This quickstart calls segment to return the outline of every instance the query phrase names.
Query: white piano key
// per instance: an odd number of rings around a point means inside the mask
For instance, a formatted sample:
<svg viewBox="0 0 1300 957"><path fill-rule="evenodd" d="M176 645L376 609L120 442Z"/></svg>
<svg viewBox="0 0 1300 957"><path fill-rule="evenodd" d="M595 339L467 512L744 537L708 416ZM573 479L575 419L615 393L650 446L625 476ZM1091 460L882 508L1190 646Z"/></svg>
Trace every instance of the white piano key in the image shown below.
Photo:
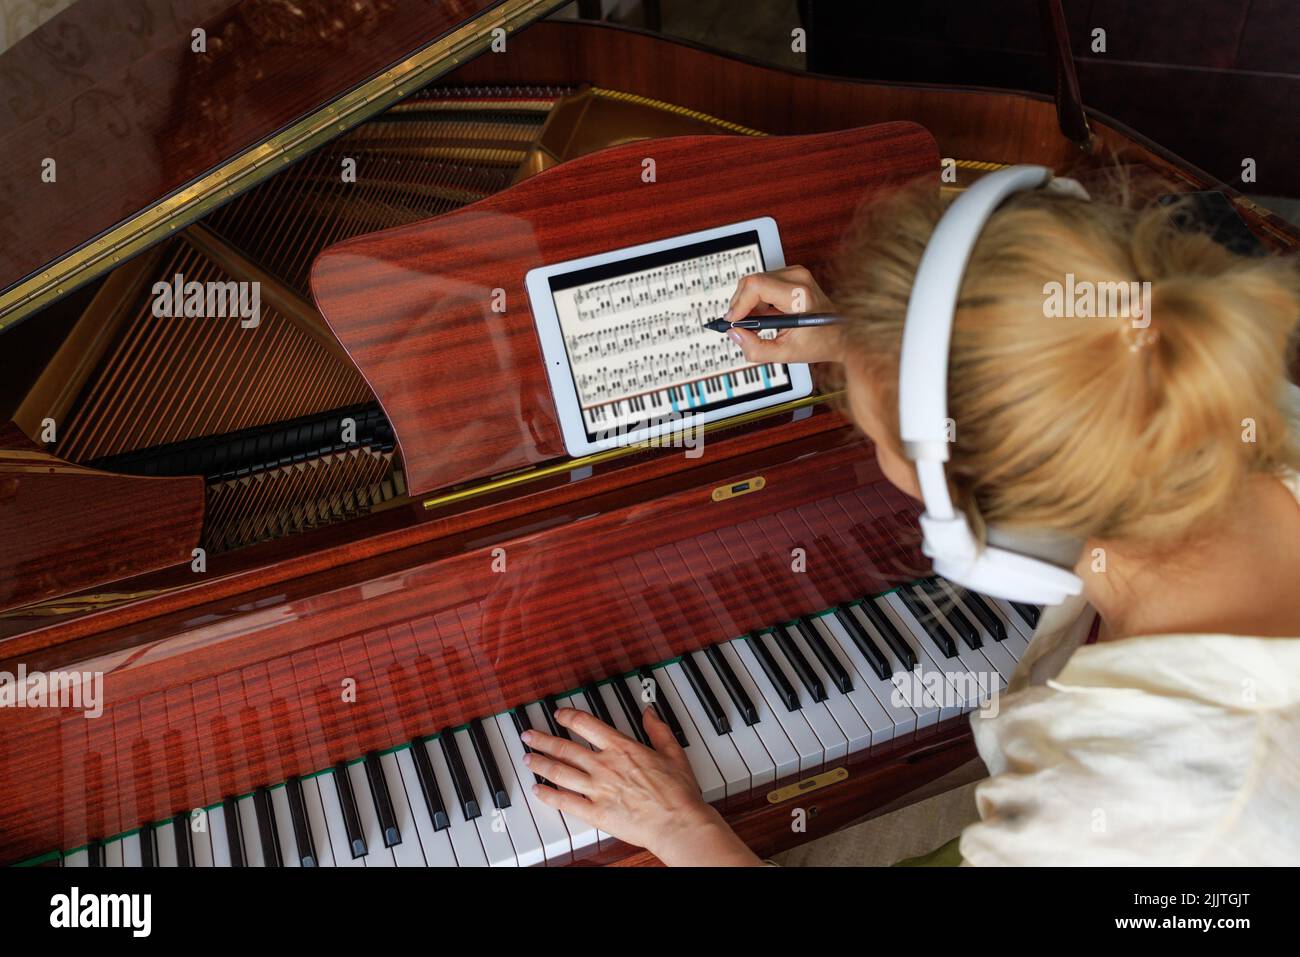
<svg viewBox="0 0 1300 957"><path fill-rule="evenodd" d="M894 738L910 736L917 730L917 715L913 709L894 700L894 687L892 682L881 679L863 655L843 625L832 612L812 619L854 681L855 691L860 688L872 694L892 725Z"/></svg>
<svg viewBox="0 0 1300 957"><path fill-rule="evenodd" d="M169 821L154 827L154 842L157 858L157 866L174 868L178 866L178 859L174 824Z"/></svg>
<svg viewBox="0 0 1300 957"><path fill-rule="evenodd" d="M434 738L424 742L440 792L446 805L450 825L446 831L460 867L488 867L488 861L476 824L465 819L461 804L456 795L449 768L445 760L438 739Z"/></svg>
<svg viewBox="0 0 1300 957"><path fill-rule="evenodd" d="M704 800L710 803L721 801L726 797L726 783L714 758L710 753L685 704L677 693L675 685L662 666L653 670L652 675L655 680L655 694L660 695L677 718L689 745L684 750ZM628 679L630 687L640 701L642 692L641 685L635 679Z"/></svg>
<svg viewBox="0 0 1300 957"><path fill-rule="evenodd" d="M142 852L142 844L139 832L124 837L121 842L122 848L122 867L143 867Z"/></svg>
<svg viewBox="0 0 1300 957"><path fill-rule="evenodd" d="M928 686L936 682L947 690L938 700L940 721L946 720L962 713L965 708L955 701L956 693L948 677L947 669L941 665L937 649L933 657L930 652L932 643L928 636L923 636L921 627L895 594L891 593L876 600L877 607L890 618L905 643L911 648L916 659L920 680L909 679L926 694L930 694ZM910 693L914 689L906 689Z"/></svg>
<svg viewBox="0 0 1300 957"><path fill-rule="evenodd" d="M772 686L746 638L737 638L727 643L727 647L736 661L741 663L752 685L763 698L771 717L762 721L775 720L784 732L797 759L799 774L806 775L820 771L823 763L824 752L820 741L800 712L787 710L784 702Z"/></svg>
<svg viewBox="0 0 1300 957"><path fill-rule="evenodd" d="M62 867L88 867L89 855L86 848L82 848L63 856Z"/></svg>
<svg viewBox="0 0 1300 957"><path fill-rule="evenodd" d="M591 709L581 694L576 694L572 696L556 697L557 708L569 708L583 711L591 715ZM579 734L569 729L565 729L573 741L591 750L597 750L593 745ZM597 842L611 840L611 835L597 829Z"/></svg>
<svg viewBox="0 0 1300 957"><path fill-rule="evenodd" d="M380 763L390 796L395 820L402 840L391 849L397 867L423 867L428 865L422 842L408 798L396 753L387 753L380 756ZM409 750L404 748L399 752L409 757Z"/></svg>
<svg viewBox="0 0 1300 957"><path fill-rule="evenodd" d="M301 862L299 856L296 837L293 827L292 816L289 804L287 786L280 784L269 789L270 802L275 821L275 831L280 850L281 861L284 867L301 867Z"/></svg>
<svg viewBox="0 0 1300 957"><path fill-rule="evenodd" d="M331 867L335 866L325 813L318 786L314 776L301 778L301 786L304 810L308 828L311 833L317 867Z"/></svg>
<svg viewBox="0 0 1300 957"><path fill-rule="evenodd" d="M999 641L983 626L979 620L960 600L950 583L939 578L938 585L950 601L963 612L974 627L981 639L982 645L979 651L998 675L998 690L1004 690L1017 664L1017 658L1007 646L1006 640Z"/></svg>
<svg viewBox="0 0 1300 957"><path fill-rule="evenodd" d="M603 684L596 689L613 720L615 728L627 737L637 741L635 732L611 688L608 684Z"/></svg>
<svg viewBox="0 0 1300 957"><path fill-rule="evenodd" d="M897 655L892 647L858 605L847 606L848 611L873 639L880 651L886 656L891 668L891 680L887 683L891 690L902 682L905 690L912 679L912 672ZM912 695L909 690L904 700L909 701L909 706L915 715L918 729L934 726L940 719L941 708L939 703L932 695L925 693L919 696ZM890 622L896 621L891 617Z"/></svg>
<svg viewBox="0 0 1300 957"><path fill-rule="evenodd" d="M185 816L189 830L193 859L193 867L214 867L214 860L212 843L210 811L204 810L199 815L189 814Z"/></svg>
<svg viewBox="0 0 1300 957"><path fill-rule="evenodd" d="M104 843L104 854L105 866L116 868L120 868L124 866L123 846L121 838Z"/></svg>
<svg viewBox="0 0 1300 957"><path fill-rule="evenodd" d="M970 711L979 707L981 699L988 697L997 683L998 677L985 658L966 644L925 592L918 588L913 591L924 608L928 610L932 620L948 634L957 652L956 659L947 658L945 669L951 683L963 700L963 711ZM899 600L905 614L911 615L909 623L914 623L918 630L922 625Z"/></svg>
<svg viewBox="0 0 1300 957"><path fill-rule="evenodd" d="M394 755L399 772L400 784L415 832L420 844L427 866L434 867L457 867L457 861L447 828L440 831L435 830L421 788L411 747L424 747L423 742L417 742L410 747L399 749ZM390 781L390 791L395 789ZM402 835L406 841L405 829Z"/></svg>
<svg viewBox="0 0 1300 957"><path fill-rule="evenodd" d="M475 821L490 867L517 867L519 864L503 812L494 806L489 788L474 751L473 744L466 728L454 732L454 740L458 747L473 792L476 796L482 813Z"/></svg>
<svg viewBox="0 0 1300 957"><path fill-rule="evenodd" d="M535 775L523 762L526 751L509 712L495 715L495 722L506 761L498 754L498 763L504 776L509 765L538 832L546 862L553 862L564 858L572 852L573 847L568 828L562 815L555 809L543 803L532 791L536 782ZM588 827L591 832L591 840L595 841L595 829ZM498 744L494 739L494 752Z"/></svg>
<svg viewBox="0 0 1300 957"><path fill-rule="evenodd" d="M210 835L213 867L231 867L232 863L229 850L229 840L224 807L220 805L207 809L207 825Z"/></svg>
<svg viewBox="0 0 1300 957"><path fill-rule="evenodd" d="M246 867L265 867L261 844L259 827L255 812L255 806L251 796L246 796L238 799L237 805Z"/></svg>
<svg viewBox="0 0 1300 957"><path fill-rule="evenodd" d="M667 674L673 683L678 697L697 729L700 739L712 757L724 779L727 798L747 793L751 785L750 773L730 737L716 733L679 663L674 662L662 669L661 673ZM677 712L679 721L684 721L681 712Z"/></svg>
<svg viewBox="0 0 1300 957"><path fill-rule="evenodd" d="M869 749L876 735L881 735L880 741L886 740L892 732L892 726L872 695L868 695L876 708L874 713L863 700L862 709L847 695L841 692L797 628L783 626L821 681L827 697L824 703L846 737L849 754ZM861 710L867 710L871 715L870 722L862 715ZM859 688L854 686L853 696L860 697Z"/></svg>
<svg viewBox="0 0 1300 957"><path fill-rule="evenodd" d="M801 771L801 757L749 672L744 662L734 647L734 640L718 645L720 652L753 704L757 715L757 722L751 727L761 741L774 766L774 780L797 774Z"/></svg>
<svg viewBox="0 0 1300 957"><path fill-rule="evenodd" d="M374 805L366 772L365 762L358 761L348 765L348 773L367 850L365 861L367 867L381 866L386 867L396 866L392 850L384 846L383 834Z"/></svg>
<svg viewBox="0 0 1300 957"><path fill-rule="evenodd" d="M1019 660L1033 637L1032 629L1023 621L1012 607L1006 601L985 596L986 603L990 605L995 613L1003 620L1008 642L1018 638L1012 654Z"/></svg>
<svg viewBox="0 0 1300 957"><path fill-rule="evenodd" d="M775 763L753 727L747 726L714 668L703 652L692 652L691 656L726 717L730 731L728 735L749 772L751 782L749 788L760 787L775 780Z"/></svg>
<svg viewBox="0 0 1300 957"><path fill-rule="evenodd" d="M547 810L557 813L568 832L570 845L575 852L583 848L598 842L598 833L596 828L574 816L556 812L548 807ZM532 728L544 732L548 731L544 710L540 703L535 702L524 707ZM525 779L529 788L535 781L535 776L524 765L522 770L529 771ZM522 750L522 741L518 743Z"/></svg>
<svg viewBox="0 0 1300 957"><path fill-rule="evenodd" d="M805 719L821 743L824 763L828 765L845 757L848 752L848 740L824 702L815 702L778 645L771 635L761 633L756 639L763 641L765 646L795 692L800 706L799 712Z"/></svg>
<svg viewBox="0 0 1300 957"><path fill-rule="evenodd" d="M510 801L510 806L502 811L519 866L526 867L544 864L547 856L540 833L522 785L514 773L512 756L505 743L496 718L503 717L499 715L482 721L483 731ZM531 788L532 779L531 774L527 779ZM564 839L567 844L567 831Z"/></svg>
<svg viewBox="0 0 1300 957"><path fill-rule="evenodd" d="M317 775L315 779L327 827L331 852L335 865L339 867L365 867L365 857L354 858L352 854L334 772L330 770Z"/></svg>

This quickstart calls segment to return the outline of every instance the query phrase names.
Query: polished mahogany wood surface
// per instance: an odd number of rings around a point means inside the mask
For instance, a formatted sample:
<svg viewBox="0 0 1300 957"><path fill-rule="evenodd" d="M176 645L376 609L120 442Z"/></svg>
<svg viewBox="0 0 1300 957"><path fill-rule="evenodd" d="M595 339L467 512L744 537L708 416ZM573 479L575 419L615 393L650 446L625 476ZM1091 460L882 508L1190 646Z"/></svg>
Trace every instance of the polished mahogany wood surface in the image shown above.
<svg viewBox="0 0 1300 957"><path fill-rule="evenodd" d="M497 4L496 0L303 0L146 0L137 3L75 2L0 55L0 288L5 288L246 149ZM43 159L57 161L57 182L41 182ZM192 52L192 30L206 30L207 52Z"/></svg>
<svg viewBox="0 0 1300 957"><path fill-rule="evenodd" d="M859 439L811 456L799 443L719 463L707 481L631 501L620 491L589 500L590 518L574 521L566 508L495 535L488 529L401 551L129 627L117 643L91 642L86 656L63 655L60 669L104 673L105 713L96 719L57 709L0 709L0 859L10 860L134 827L138 822L324 767L332 762L650 663L915 577L926 566L899 520L900 501L879 473L867 445ZM713 487L758 473L768 479L764 490L720 503L709 499ZM808 570L793 570L791 553L804 548ZM344 679L357 682L356 702L342 700Z"/></svg>
<svg viewBox="0 0 1300 957"><path fill-rule="evenodd" d="M939 157L930 134L915 124L894 123L805 137L760 138L689 136L614 147L556 166L482 201L425 222L359 237L326 249L314 263L311 283L320 311L381 402L399 442L409 488L416 494L559 457L564 449L524 285L525 273L535 267L761 216L776 218L787 261L818 269L830 262L857 206L867 197L938 169ZM643 181L643 159L655 160L655 181Z"/></svg>
<svg viewBox="0 0 1300 957"><path fill-rule="evenodd" d="M43 451L0 447L0 611L189 560L199 538L203 518L204 484L201 477L157 478L117 475L71 464Z"/></svg>
<svg viewBox="0 0 1300 957"><path fill-rule="evenodd" d="M1164 176L1183 189L1223 189L1236 200L1243 217L1273 247L1286 250L1300 249L1300 230L1128 126L1094 109L1087 110L1094 141L1093 155L1085 155L1059 131L1054 101L1047 95L1016 91L836 78L765 65L681 41L669 41L650 33L607 23L536 22L512 40L509 55L477 58L447 77L448 82L475 83L542 82L560 84L589 83L665 101L773 134L804 134L896 120L919 123L932 132L944 157L1011 163L1042 163L1062 174L1116 162L1136 164Z"/></svg>
<svg viewBox="0 0 1300 957"><path fill-rule="evenodd" d="M503 534L531 523L535 514L566 515L572 522L591 515L596 498L612 507L662 493L726 470L728 461L762 462L760 453L781 445L812 456L857 440L839 412L821 404L718 430L708 436L702 460L692 460L668 450L647 449L591 466L558 471L548 476L430 509L417 499L361 518L208 557L207 570L199 576L186 564L118 581L108 588L83 590L56 600L0 613L0 659L38 659L50 665L88 653L81 649L85 642L132 641L136 623L234 597L377 556L457 536Z"/></svg>

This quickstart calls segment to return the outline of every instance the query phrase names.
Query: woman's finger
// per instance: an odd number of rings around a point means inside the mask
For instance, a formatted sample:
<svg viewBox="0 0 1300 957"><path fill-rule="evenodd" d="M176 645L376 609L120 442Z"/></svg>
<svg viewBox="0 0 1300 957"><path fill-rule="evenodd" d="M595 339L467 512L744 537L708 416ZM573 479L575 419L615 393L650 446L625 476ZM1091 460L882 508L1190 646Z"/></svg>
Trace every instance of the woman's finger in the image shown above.
<svg viewBox="0 0 1300 957"><path fill-rule="evenodd" d="M590 793L592 781L590 776L568 764L539 752L533 752L524 755L524 762L533 773L569 790L582 794Z"/></svg>
<svg viewBox="0 0 1300 957"><path fill-rule="evenodd" d="M740 346L748 362L757 364L796 361L790 351L790 330L784 330L775 338L765 340L752 330L732 328L727 332L728 336Z"/></svg>
<svg viewBox="0 0 1300 957"><path fill-rule="evenodd" d="M670 727L658 715L653 706L647 706L642 713L642 723L651 744L657 752L675 763L682 765L689 765L683 749L677 741Z"/></svg>
<svg viewBox="0 0 1300 957"><path fill-rule="evenodd" d="M799 289L806 301L810 291L805 287L768 273L755 273L741 277L725 316L730 322L743 318L761 304L768 304L785 313L805 310L808 304L795 308L793 301Z"/></svg>
<svg viewBox="0 0 1300 957"><path fill-rule="evenodd" d="M591 801L579 794L568 791L563 791L545 785L537 784L532 787L535 795L545 804L562 812L567 815L574 815L585 823L594 826L594 806Z"/></svg>
<svg viewBox="0 0 1300 957"><path fill-rule="evenodd" d="M580 709L560 708L555 713L555 720L562 726L575 732L599 750L604 750L627 743L631 740L617 730L593 715Z"/></svg>
<svg viewBox="0 0 1300 957"><path fill-rule="evenodd" d="M568 739L551 735L531 728L520 737L531 750L551 756L585 772L590 772L594 763L594 753L584 746Z"/></svg>

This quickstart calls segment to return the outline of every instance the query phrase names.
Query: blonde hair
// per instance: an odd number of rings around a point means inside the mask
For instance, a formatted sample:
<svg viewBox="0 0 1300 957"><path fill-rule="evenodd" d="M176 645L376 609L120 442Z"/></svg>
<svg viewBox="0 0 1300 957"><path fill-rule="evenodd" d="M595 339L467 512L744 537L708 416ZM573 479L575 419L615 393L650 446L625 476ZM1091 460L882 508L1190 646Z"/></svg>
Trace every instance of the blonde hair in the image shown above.
<svg viewBox="0 0 1300 957"><path fill-rule="evenodd" d="M1149 203L1137 207L1038 190L1014 196L993 215L975 247L960 290L949 363L949 413L957 428L947 472L955 498L982 531L983 523L1154 545L1183 540L1225 514L1248 475L1300 465L1288 409L1287 380L1300 310L1300 278L1293 259L1236 256L1204 234L1176 227L1177 210ZM848 360L870 375L883 418L898 442L897 390L898 358L908 298L920 256L946 204L930 181L905 188L864 209L837 274L832 294L849 321L844 332ZM1065 283L1067 275L1092 283L1150 281L1150 328L1139 330L1130 318L1045 318L1048 283Z"/></svg>

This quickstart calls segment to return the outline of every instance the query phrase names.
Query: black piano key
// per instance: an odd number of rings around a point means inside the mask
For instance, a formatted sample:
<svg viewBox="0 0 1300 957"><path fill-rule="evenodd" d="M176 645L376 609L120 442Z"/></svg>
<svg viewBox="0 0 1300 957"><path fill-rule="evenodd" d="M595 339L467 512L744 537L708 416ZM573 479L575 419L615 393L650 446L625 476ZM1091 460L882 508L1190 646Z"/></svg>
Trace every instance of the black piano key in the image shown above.
<svg viewBox="0 0 1300 957"><path fill-rule="evenodd" d="M247 866L243 851L243 843L237 799L233 796L225 798L222 805L228 844L229 855L232 867L243 867Z"/></svg>
<svg viewBox="0 0 1300 957"><path fill-rule="evenodd" d="M193 867L193 855L190 834L190 818L188 813L183 812L175 815L173 819L173 829L175 837L177 867Z"/></svg>
<svg viewBox="0 0 1300 957"><path fill-rule="evenodd" d="M378 752L372 751L365 755L363 765L382 834L385 847L392 847L403 842L397 823L391 796Z"/></svg>
<svg viewBox="0 0 1300 957"><path fill-rule="evenodd" d="M893 673L887 656L875 643L862 625L847 607L841 606L834 609L834 615L878 677L882 680L889 680Z"/></svg>
<svg viewBox="0 0 1300 957"><path fill-rule="evenodd" d="M979 649L982 645L982 641L976 628L957 603L939 583L937 579L928 579L920 582L920 587L930 599L934 606L967 646L973 650Z"/></svg>
<svg viewBox="0 0 1300 957"><path fill-rule="evenodd" d="M106 867L105 852L103 844L99 841L92 841L87 845L88 867Z"/></svg>
<svg viewBox="0 0 1300 957"><path fill-rule="evenodd" d="M730 733L729 721L690 653L681 657L681 665L689 683L718 736Z"/></svg>
<svg viewBox="0 0 1300 957"><path fill-rule="evenodd" d="M511 717L525 753L532 753L532 749L527 744L522 742L523 733L532 730L532 723L523 705L511 710ZM539 784L548 784L542 776L534 774L535 781Z"/></svg>
<svg viewBox="0 0 1300 957"><path fill-rule="evenodd" d="M143 867L153 868L157 866L157 860L155 846L153 825L146 823L140 828L139 835L141 850L141 862Z"/></svg>
<svg viewBox="0 0 1300 957"><path fill-rule="evenodd" d="M364 835L346 761L340 761L334 766L333 775L345 826L345 830L353 859L366 856L369 851Z"/></svg>
<svg viewBox="0 0 1300 957"><path fill-rule="evenodd" d="M542 701L543 713L547 723L549 733L553 736L572 740L566 728L558 724L555 715L559 707L553 696L547 695Z"/></svg>
<svg viewBox="0 0 1300 957"><path fill-rule="evenodd" d="M835 656L814 624L804 616L795 622L795 626L841 693L847 694L853 691L851 679L847 671Z"/></svg>
<svg viewBox="0 0 1300 957"><path fill-rule="evenodd" d="M779 651L785 658L815 703L825 701L827 696L820 680L789 634L781 627L777 627L771 633Z"/></svg>
<svg viewBox="0 0 1300 957"><path fill-rule="evenodd" d="M718 646L709 646L704 651L704 655L715 671L725 690L747 726L751 726L758 722L757 710Z"/></svg>
<svg viewBox="0 0 1300 957"><path fill-rule="evenodd" d="M1002 619L996 615L982 597L966 589L955 586L951 586L958 595L961 601L985 630L992 636L995 641L1004 641L1006 637L1006 631Z"/></svg>
<svg viewBox="0 0 1300 957"><path fill-rule="evenodd" d="M630 689L623 678L616 678L610 686L638 742L648 747L652 747L651 742L643 726L642 716Z"/></svg>
<svg viewBox="0 0 1300 957"><path fill-rule="evenodd" d="M775 691L790 712L799 710L799 703L797 693L786 677L759 634L753 631L746 639L761 667Z"/></svg>
<svg viewBox="0 0 1300 957"><path fill-rule="evenodd" d="M492 797L494 806L498 809L505 809L512 805L500 771L491 749L480 719L474 719L469 724L469 735L477 758Z"/></svg>
<svg viewBox="0 0 1300 957"><path fill-rule="evenodd" d="M583 688L581 693L587 702L592 714L611 727L615 727L613 718L602 696L595 685L588 685Z"/></svg>
<svg viewBox="0 0 1300 957"><path fill-rule="evenodd" d="M668 702L663 696L655 693L650 703L657 715L670 729L679 745L683 748L689 747L689 742L677 717ZM653 687L657 689L659 680L649 668L644 667L638 670L638 674L644 684L647 679L653 683Z"/></svg>
<svg viewBox="0 0 1300 957"><path fill-rule="evenodd" d="M300 778L295 776L288 779L285 785L296 849L302 867L316 867L318 863L315 852L314 843L308 822Z"/></svg>
<svg viewBox="0 0 1300 957"><path fill-rule="evenodd" d="M952 658L957 657L957 649L955 643L935 615L911 586L905 586L898 589L897 594L904 604L920 624L925 633L945 657Z"/></svg>
<svg viewBox="0 0 1300 957"><path fill-rule="evenodd" d="M1030 604L1012 601L1010 603L1020 617L1032 628L1036 628L1039 620L1040 610L1037 606Z"/></svg>
<svg viewBox="0 0 1300 957"><path fill-rule="evenodd" d="M910 645L904 640L892 621L871 598L864 598L858 606L868 620L876 629L907 670L915 670L918 665L916 654Z"/></svg>
<svg viewBox="0 0 1300 957"><path fill-rule="evenodd" d="M438 739L444 758L447 762L454 789L466 821L473 820L481 816L481 811L463 763L459 748L454 738L452 730L449 728L440 734Z"/></svg>
<svg viewBox="0 0 1300 957"><path fill-rule="evenodd" d="M449 828L450 822L444 800L439 788L425 742L419 738L415 738L410 745L422 795L429 813L435 831Z"/></svg>
<svg viewBox="0 0 1300 957"><path fill-rule="evenodd" d="M254 815L257 821L264 863L265 867L282 867L281 853L275 827L273 808L268 789L260 786L253 794Z"/></svg>

